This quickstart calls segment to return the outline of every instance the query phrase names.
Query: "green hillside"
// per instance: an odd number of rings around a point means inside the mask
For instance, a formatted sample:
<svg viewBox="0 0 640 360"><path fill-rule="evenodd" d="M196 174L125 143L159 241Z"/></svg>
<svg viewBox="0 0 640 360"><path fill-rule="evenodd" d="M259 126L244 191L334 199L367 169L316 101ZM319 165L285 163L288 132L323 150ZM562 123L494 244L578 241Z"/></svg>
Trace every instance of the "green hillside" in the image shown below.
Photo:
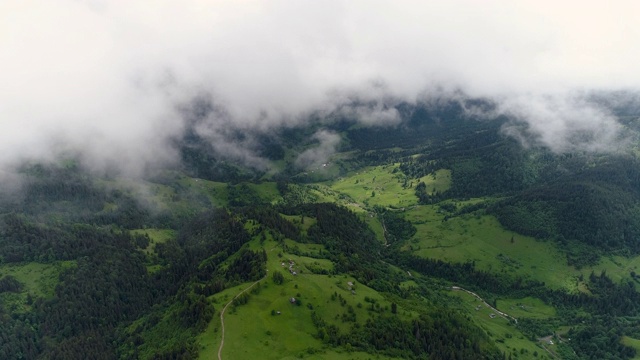
<svg viewBox="0 0 640 360"><path fill-rule="evenodd" d="M273 132L258 146L266 158L277 163L267 172L217 158L209 143L191 133L178 146L182 163L141 179L89 172L68 159L58 164L27 164L20 169L24 187L17 194L1 193L0 215L0 359L215 359L247 359L445 359L626 359L635 358L640 331L640 162L633 153L554 153L541 147L526 148L500 132L506 118L481 121L467 118L455 103L439 108L417 108L407 112L401 127L383 128L355 126L347 120ZM295 167L295 155L316 144L309 137L325 126L345 141L325 166L309 169Z"/></svg>

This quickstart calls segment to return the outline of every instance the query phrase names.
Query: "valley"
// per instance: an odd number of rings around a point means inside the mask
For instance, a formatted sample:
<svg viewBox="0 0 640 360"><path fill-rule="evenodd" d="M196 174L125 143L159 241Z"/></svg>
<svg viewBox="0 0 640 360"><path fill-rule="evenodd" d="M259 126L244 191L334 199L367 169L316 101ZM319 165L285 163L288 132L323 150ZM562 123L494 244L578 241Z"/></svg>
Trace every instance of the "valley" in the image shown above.
<svg viewBox="0 0 640 360"><path fill-rule="evenodd" d="M3 357L20 352L27 358L77 358L91 350L107 359L215 359L261 358L270 359L468 358L476 355L489 359L576 359L597 357L634 358L640 335L638 277L640 254L629 237L640 232L633 217L640 203L638 176L628 165L640 161L629 155L585 157L555 155L543 149L524 149L509 139L491 133L500 127L462 118L451 122L449 131L432 131L443 125L424 121L405 142L385 148L379 139L374 150L364 140L375 135L376 129L339 129L353 146L335 154L325 164L309 169L281 168L279 172L256 172L243 168L233 172L238 177L230 181L225 173L193 166L163 170L143 180L119 177L93 177L75 166L38 165L24 172L29 181L22 197L1 199L0 282L5 339L23 335L0 346ZM582 231L595 216L600 223L596 237L610 239L602 245ZM604 202L617 217L601 217L594 204ZM192 151L189 155L208 166L218 163ZM401 138L406 129L395 129L390 141ZM617 175L605 185L601 180L604 173ZM282 148L294 147L283 138ZM614 203L602 196L624 199Z"/></svg>

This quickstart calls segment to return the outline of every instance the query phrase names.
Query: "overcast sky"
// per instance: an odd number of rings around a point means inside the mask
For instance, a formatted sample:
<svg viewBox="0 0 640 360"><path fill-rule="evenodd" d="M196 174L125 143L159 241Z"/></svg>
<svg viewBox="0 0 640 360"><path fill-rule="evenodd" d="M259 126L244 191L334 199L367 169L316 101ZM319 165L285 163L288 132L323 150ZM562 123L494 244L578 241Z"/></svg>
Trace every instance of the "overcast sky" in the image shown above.
<svg viewBox="0 0 640 360"><path fill-rule="evenodd" d="M604 149L621 131L614 117L575 98L576 91L595 89L636 89L640 81L640 1L457 1L453 0L243 1L158 1L4 0L0 2L0 167L27 158L47 159L62 153L79 153L97 167L114 160L130 172L148 162L169 161L174 155L165 140L181 132L184 123L176 108L198 94L208 93L226 112L224 121L211 116L208 132L228 125L265 129L275 125L299 123L309 111L332 111L352 96L381 102L388 97L416 103L430 96L435 89L460 89L472 96L486 96L500 101L500 111L516 116L529 125L531 135L541 144L563 151L576 144L567 143L573 129L592 131L599 140L585 148ZM395 123L394 114L354 110L363 123Z"/></svg>

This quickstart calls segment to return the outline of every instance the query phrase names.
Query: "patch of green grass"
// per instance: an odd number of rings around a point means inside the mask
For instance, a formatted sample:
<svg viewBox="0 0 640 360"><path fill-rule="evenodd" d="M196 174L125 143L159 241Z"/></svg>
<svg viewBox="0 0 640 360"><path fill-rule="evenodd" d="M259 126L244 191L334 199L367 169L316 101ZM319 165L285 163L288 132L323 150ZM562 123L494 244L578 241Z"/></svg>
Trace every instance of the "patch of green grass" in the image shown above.
<svg viewBox="0 0 640 360"><path fill-rule="evenodd" d="M109 180L103 179L98 180L96 183L110 189L117 189L138 199L144 199L145 205L158 209L167 209L168 204L172 202L176 195L174 190L170 187L166 185L153 183L145 181L121 177L120 177ZM116 204L105 204L103 211L113 211L117 209Z"/></svg>
<svg viewBox="0 0 640 360"><path fill-rule="evenodd" d="M527 338L516 328L512 322L500 316L491 317L495 312L473 296L463 291L455 291L450 293L452 297L460 299L460 305L463 311L468 314L475 323L487 333L496 344L500 350L506 353L511 353L515 356L517 354L519 358L528 359L533 357L533 353L543 354L544 350L539 347Z"/></svg>
<svg viewBox="0 0 640 360"><path fill-rule="evenodd" d="M328 260L302 256L284 251L275 241L268 239L262 244L268 256L267 267L269 274L265 280L261 281L259 291L252 294L247 304L236 307L230 306L225 314L225 341L222 356L228 358L293 359L302 357L313 359L335 358L340 359L358 359L372 357L368 354L347 352L340 349L328 349L326 344L315 336L317 331L311 320L311 315L314 311L327 322L335 324L342 331L349 331L354 323L350 321L343 321L343 317L351 311L355 314L356 322L361 324L381 313L390 313L391 302L374 290L356 282L354 278L344 275L321 275L311 273L309 266L333 269L333 264ZM200 351L200 359L216 358L221 336L219 311L238 293L252 284L246 283L212 296L217 313L205 332L199 337ZM317 244L301 244L285 239L288 248L296 247L299 251L318 252L324 247ZM285 281L280 285L274 283L270 275L277 271L284 275ZM404 309L398 304L398 316L410 318L417 315ZM259 242L254 239L250 244L253 249ZM289 268L292 261L292 271L296 271L297 275L291 275ZM293 296L300 305L289 302Z"/></svg>
<svg viewBox="0 0 640 360"><path fill-rule="evenodd" d="M623 336L621 340L622 344L626 346L634 348L637 352L636 356L632 359L640 359L640 340L626 336Z"/></svg>
<svg viewBox="0 0 640 360"><path fill-rule="evenodd" d="M362 213L361 218L369 227L375 234L377 239L382 243L385 243L384 229L379 219L375 214L371 213Z"/></svg>
<svg viewBox="0 0 640 360"><path fill-rule="evenodd" d="M417 204L417 198L415 195L415 187L419 181L418 179L409 179L403 173L399 171L397 164L380 166L367 167L331 183L331 189L340 193L344 193L354 200L358 204L369 206L379 205L386 207L406 207Z"/></svg>
<svg viewBox="0 0 640 360"><path fill-rule="evenodd" d="M477 268L508 276L519 276L545 282L550 288L575 288L579 271L567 265L565 257L555 243L548 241L539 241L531 237L523 236L504 229L494 217L486 215L478 216L469 214L444 220L444 214L438 212L437 206L417 206L405 212L405 218L416 226L417 232L412 239L403 246L403 250L410 251L419 256L457 263L475 261Z"/></svg>
<svg viewBox="0 0 640 360"><path fill-rule="evenodd" d="M352 204L353 200L348 197L348 195L335 191L329 186L325 184L314 184L310 185L307 185L309 192L318 198L316 202L321 203L326 202L330 202L342 205Z"/></svg>
<svg viewBox="0 0 640 360"><path fill-rule="evenodd" d="M207 196L213 206L222 207L227 206L228 200L228 196L227 183L217 182L201 179L186 177L180 177L179 183L186 186L193 191Z"/></svg>
<svg viewBox="0 0 640 360"><path fill-rule="evenodd" d="M640 277L640 256L629 257L617 256L603 256L597 264L591 267L582 269L581 273L582 273L586 280L592 271L598 275L603 271L605 271L607 276L611 278L614 282L618 283L622 281L628 281L632 280L631 274L635 273ZM640 284L636 281L633 281L637 289Z"/></svg>
<svg viewBox="0 0 640 360"><path fill-rule="evenodd" d="M282 261L286 260L290 258L285 259L284 255L300 254L301 255L307 256L308 261L320 259L324 259L325 255L322 254L324 250L324 246L320 244L304 243L299 243L289 239L285 239L284 244L286 247L286 251L282 251L282 248L277 248L279 253L283 254Z"/></svg>
<svg viewBox="0 0 640 360"><path fill-rule="evenodd" d="M64 269L75 266L75 261L64 261L45 264L33 262L16 264L6 264L0 265L0 276L11 275L24 285L23 293L30 293L35 296L42 297L49 297L53 296L55 287L58 282L58 276Z"/></svg>
<svg viewBox="0 0 640 360"><path fill-rule="evenodd" d="M544 282L549 287L554 289L563 288L571 292L588 292L586 282L592 271L599 275L603 271L616 283L632 281L632 272L640 277L640 257L603 256L597 265L577 269L567 264L566 257L558 245L552 241L542 241L504 229L493 216L468 214L444 220L446 213L440 211L437 205L414 206L404 212L405 219L412 222L417 229L415 236L403 245L402 249L423 257L458 263L474 260L477 268L508 276L519 276ZM455 202L458 208L484 201L480 199L472 199L464 202ZM633 283L640 289L640 278Z"/></svg>
<svg viewBox="0 0 640 360"><path fill-rule="evenodd" d="M556 314L555 308L546 304L542 300L532 297L529 297L521 299L497 299L497 309L506 313L518 319L521 318L544 319L554 317Z"/></svg>
<svg viewBox="0 0 640 360"><path fill-rule="evenodd" d="M316 329L311 322L310 311L306 306L299 306L289 303L289 298L305 289L293 289L293 286L288 286L286 291L267 281L260 294L252 296L248 303L235 309L230 309L225 316L226 337L223 358L279 358L286 354L293 356L310 348L321 348L322 342L312 336ZM281 315L271 315L271 310L281 311Z"/></svg>
<svg viewBox="0 0 640 360"><path fill-rule="evenodd" d="M49 298L53 297L55 287L58 283L60 273L67 268L75 266L75 261L62 261L60 262L44 264L35 262L15 264L6 264L0 265L0 278L8 275L12 276L24 286L19 293L8 292L0 293L0 302L3 308L11 312L18 313L24 313L31 310L32 301L39 297L44 298Z"/></svg>
<svg viewBox="0 0 640 360"><path fill-rule="evenodd" d="M299 215L287 215L281 214L281 216L291 222L299 228L304 232L305 232L313 225L317 222L316 218Z"/></svg>
<svg viewBox="0 0 640 360"><path fill-rule="evenodd" d="M408 280L400 283L399 282L399 287L404 289L411 288L417 288L418 286L418 284L413 280Z"/></svg>
<svg viewBox="0 0 640 360"><path fill-rule="evenodd" d="M263 182L258 184L252 183L247 184L250 188L256 192L263 202L273 203L274 204L278 202L281 198L279 191L277 189L275 182Z"/></svg>
<svg viewBox="0 0 640 360"><path fill-rule="evenodd" d="M426 186L426 191L428 194L432 194L436 192L441 193L447 190L451 187L451 170L445 169L440 169L433 173L425 176L419 179L418 182L424 182Z"/></svg>
<svg viewBox="0 0 640 360"><path fill-rule="evenodd" d="M169 229L162 229L150 228L148 229L136 229L129 231L133 234L138 235L148 235L150 241L147 247L143 251L148 254L153 253L156 243L163 243L171 239L174 239L176 235L175 230Z"/></svg>

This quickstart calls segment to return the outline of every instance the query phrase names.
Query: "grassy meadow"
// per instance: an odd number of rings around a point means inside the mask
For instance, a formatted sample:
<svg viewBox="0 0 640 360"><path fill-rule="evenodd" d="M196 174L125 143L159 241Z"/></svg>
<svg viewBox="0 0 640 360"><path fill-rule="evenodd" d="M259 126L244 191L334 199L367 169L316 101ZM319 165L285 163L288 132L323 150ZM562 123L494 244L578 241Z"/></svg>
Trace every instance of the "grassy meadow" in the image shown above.
<svg viewBox="0 0 640 360"><path fill-rule="evenodd" d="M19 293L8 292L0 293L0 301L5 309L20 313L26 311L30 308L29 297L36 298L36 297L49 298L54 296L55 287L58 283L60 273L66 269L75 266L75 261L61 261L47 264L33 262L17 264L4 264L0 265L0 278L8 275L12 276L24 286Z"/></svg>
<svg viewBox="0 0 640 360"><path fill-rule="evenodd" d="M444 220L444 215L438 212L436 206L419 206L405 212L405 218L416 226L417 232L411 240L405 244L403 249L423 257L458 263L469 261L475 261L478 268L493 272L519 276L546 282L551 288L572 287L579 272L566 264L566 259L559 249L554 243L541 241L503 229L494 217L485 215L479 216L465 215Z"/></svg>
<svg viewBox="0 0 640 360"><path fill-rule="evenodd" d="M555 308L546 304L541 300L536 298L529 297L521 299L499 299L496 301L497 305L497 309L510 315L518 319L522 318L539 319L546 319L554 317L556 314Z"/></svg>
<svg viewBox="0 0 640 360"><path fill-rule="evenodd" d="M160 229L150 228L148 229L137 229L131 230L131 233L137 235L147 235L150 241L147 247L143 250L146 254L150 254L154 251L155 245L159 243L163 243L171 239L175 238L176 235L175 230L169 229Z"/></svg>
<svg viewBox="0 0 640 360"><path fill-rule="evenodd" d="M350 174L335 181L331 185L331 189L337 192L346 194L357 203L369 206L373 206L377 205L387 207L394 207L398 208L416 205L418 200L415 194L415 187L419 181L415 179L408 179L397 169L397 165L385 165L364 168Z"/></svg>
<svg viewBox="0 0 640 360"><path fill-rule="evenodd" d="M488 334L500 349L502 351L506 353L510 353L519 358L527 359L534 358L533 353L544 354L544 350L542 349L534 342L525 337L516 327L512 322L500 316L490 317L495 312L475 297L463 291L451 291L450 296L458 299L461 309L471 317L474 322Z"/></svg>
<svg viewBox="0 0 640 360"><path fill-rule="evenodd" d="M323 270L330 271L334 268L331 261L317 257L323 249L322 245L297 243L291 240L285 240L286 248L298 253L310 254L315 257L297 255L283 249L278 243L270 239L261 244L255 240L248 245L254 250L264 248L268 256L268 276L248 292L252 295L246 305L230 305L225 312L225 341L222 354L223 358L254 358L258 353L262 359L294 359L298 358L319 359L370 359L369 354L328 349L326 344L315 336L317 331L311 320L311 315L313 311L328 322L336 325L342 331L349 331L354 322L344 320L355 315L356 322L361 323L379 313L390 312L391 302L374 290L356 282L354 278L344 275L322 275L317 273ZM219 311L237 294L253 283L246 283L211 296L216 308L216 315L199 339L201 359L216 358L221 336ZM272 274L277 271L284 275L285 281L279 285L273 282ZM398 305L398 316L409 318L415 316L413 312L404 310ZM297 275L292 275L289 270L290 264ZM292 304L290 298L296 298L296 303ZM384 360L389 357L377 357Z"/></svg>

